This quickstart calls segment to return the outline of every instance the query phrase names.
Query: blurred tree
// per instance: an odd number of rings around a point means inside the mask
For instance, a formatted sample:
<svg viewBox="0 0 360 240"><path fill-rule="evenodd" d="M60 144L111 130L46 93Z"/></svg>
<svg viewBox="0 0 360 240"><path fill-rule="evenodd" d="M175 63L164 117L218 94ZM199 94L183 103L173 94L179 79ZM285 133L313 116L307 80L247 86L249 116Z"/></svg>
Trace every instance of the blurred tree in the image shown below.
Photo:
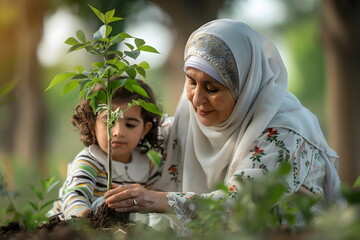
<svg viewBox="0 0 360 240"><path fill-rule="evenodd" d="M44 120L43 103L39 78L40 74L40 68L37 58L36 52L37 46L42 36L43 17L47 6L46 1L40 0L29 1L25 0L3 0L0 4L0 50L1 82L2 84L16 77L20 79L17 86L16 93L16 100L3 107L7 111L2 113L0 145L5 160L9 160L12 156L6 153L16 153L16 157L21 158L25 163L30 164L30 160L37 159L39 167L44 166L43 150L42 148L44 141Z"/></svg>
<svg viewBox="0 0 360 240"><path fill-rule="evenodd" d="M296 64L299 69L298 74L300 80L297 95L305 105L315 112L320 114L320 119L325 129L330 146L335 149L340 157L339 166L340 176L345 183L352 185L360 172L360 124L360 107L356 106L360 103L359 93L360 89L360 2L351 0L326 0L300 1L296 0L288 1L283 0L287 10L287 20L277 27L286 31L285 36L290 38L290 45ZM319 107L325 105L326 107L323 117ZM312 30L312 35L304 33ZM319 45L318 50L314 44ZM320 47L324 53L319 52ZM316 71L317 67L321 70ZM318 103L313 105L314 101Z"/></svg>
<svg viewBox="0 0 360 240"><path fill-rule="evenodd" d="M360 1L350 0L323 0L323 27L322 38L324 45L326 56L327 94L328 109L329 135L330 142L337 151L340 157L340 174L343 181L352 185L360 172L360 106L359 108L360 99Z"/></svg>

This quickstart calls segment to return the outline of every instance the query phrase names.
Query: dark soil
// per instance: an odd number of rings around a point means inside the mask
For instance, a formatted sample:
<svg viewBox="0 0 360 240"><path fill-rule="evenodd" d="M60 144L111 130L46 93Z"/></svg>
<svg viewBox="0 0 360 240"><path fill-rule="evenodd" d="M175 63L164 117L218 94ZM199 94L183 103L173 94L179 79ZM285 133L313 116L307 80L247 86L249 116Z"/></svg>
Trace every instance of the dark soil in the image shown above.
<svg viewBox="0 0 360 240"><path fill-rule="evenodd" d="M37 239L41 240L45 239L64 240L72 239L76 240L101 239L113 239L116 234L125 234L130 231L135 224L130 222L129 217L129 213L118 213L107 207L104 203L99 209L96 215L91 213L88 217L78 218L73 218L69 220L62 220L56 216L47 222L40 225L35 230L26 229L17 222L10 223L6 226L0 226L0 240L15 239L21 240L26 239Z"/></svg>

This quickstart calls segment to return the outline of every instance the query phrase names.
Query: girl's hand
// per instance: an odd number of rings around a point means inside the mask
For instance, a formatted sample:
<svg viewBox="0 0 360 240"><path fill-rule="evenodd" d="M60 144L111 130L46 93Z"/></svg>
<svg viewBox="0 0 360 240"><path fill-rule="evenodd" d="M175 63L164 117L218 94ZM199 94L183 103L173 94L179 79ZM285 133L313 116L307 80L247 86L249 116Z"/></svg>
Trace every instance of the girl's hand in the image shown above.
<svg viewBox="0 0 360 240"><path fill-rule="evenodd" d="M105 193L105 201L109 207L114 209L118 212L155 212L162 213L167 211L169 207L167 203L166 192L160 192L149 190L145 188L138 184L124 185L120 185L112 184L113 189L112 189Z"/></svg>

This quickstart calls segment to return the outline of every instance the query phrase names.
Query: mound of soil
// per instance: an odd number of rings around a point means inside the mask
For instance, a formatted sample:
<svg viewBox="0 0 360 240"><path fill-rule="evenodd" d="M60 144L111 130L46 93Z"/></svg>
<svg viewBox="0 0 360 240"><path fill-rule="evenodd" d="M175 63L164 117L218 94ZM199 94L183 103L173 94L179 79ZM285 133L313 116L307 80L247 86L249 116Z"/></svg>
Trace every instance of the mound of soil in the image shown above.
<svg viewBox="0 0 360 240"><path fill-rule="evenodd" d="M17 222L10 223L6 226L0 226L0 240L15 239L21 240L26 239L43 239L66 240L70 239L79 240L97 239L100 238L113 239L116 234L127 234L135 224L130 222L129 217L129 213L117 213L112 209L108 208L106 204L104 204L98 208L97 214L91 214L86 217L78 218L73 218L69 220L62 220L56 216L47 222L40 225L35 230L26 229Z"/></svg>

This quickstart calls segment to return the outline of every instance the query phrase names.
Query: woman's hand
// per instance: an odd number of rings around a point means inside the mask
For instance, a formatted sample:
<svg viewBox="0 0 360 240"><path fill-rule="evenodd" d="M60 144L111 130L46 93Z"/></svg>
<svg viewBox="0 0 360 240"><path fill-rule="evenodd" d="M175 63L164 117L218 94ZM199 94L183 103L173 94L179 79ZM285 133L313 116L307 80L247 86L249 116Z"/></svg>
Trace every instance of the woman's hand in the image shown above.
<svg viewBox="0 0 360 240"><path fill-rule="evenodd" d="M167 211L169 207L167 203L166 192L161 192L149 190L145 188L138 184L124 185L119 185L113 184L112 189L105 193L105 201L108 206L118 212L155 212L162 213Z"/></svg>

